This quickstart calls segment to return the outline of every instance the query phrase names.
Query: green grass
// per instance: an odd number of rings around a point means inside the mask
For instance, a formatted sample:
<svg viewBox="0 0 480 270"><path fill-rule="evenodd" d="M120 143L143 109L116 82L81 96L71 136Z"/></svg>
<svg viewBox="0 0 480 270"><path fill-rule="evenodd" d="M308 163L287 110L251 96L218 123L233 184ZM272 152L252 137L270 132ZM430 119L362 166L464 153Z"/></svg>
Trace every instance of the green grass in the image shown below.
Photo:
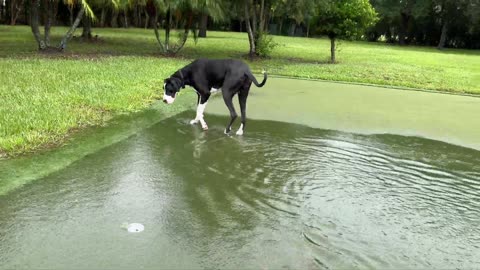
<svg viewBox="0 0 480 270"><path fill-rule="evenodd" d="M140 29L94 29L94 34L100 35L100 41L93 43L84 43L74 39L70 42L66 52L61 55L38 55L30 28L0 26L0 147L0 153L11 155L31 151L40 147L61 143L66 136L81 127L102 124L115 115L141 110L161 96L160 91L163 79L192 59L200 57L222 58L227 57L242 58L248 50L247 34L241 33L209 32L207 39L201 39L196 46L191 39L178 58L164 58L159 55L153 31ZM329 56L329 40L285 37L274 37L275 41L281 44L274 52L270 59L260 60L249 63L256 72L264 68L271 74L317 79L365 83L463 93L480 94L480 51L452 50L439 51L433 48L392 46L384 44L360 42L342 42L337 57L340 63L333 65L327 63ZM67 28L54 27L53 32L54 45Z"/></svg>

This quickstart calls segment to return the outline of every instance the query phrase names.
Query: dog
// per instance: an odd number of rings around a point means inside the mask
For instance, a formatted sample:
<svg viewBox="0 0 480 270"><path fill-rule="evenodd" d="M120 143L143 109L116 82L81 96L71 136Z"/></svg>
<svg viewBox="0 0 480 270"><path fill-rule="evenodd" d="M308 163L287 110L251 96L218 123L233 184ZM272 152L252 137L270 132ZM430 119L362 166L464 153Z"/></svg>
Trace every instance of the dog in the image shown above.
<svg viewBox="0 0 480 270"><path fill-rule="evenodd" d="M219 90L222 92L223 98L226 105L230 112L230 120L225 130L225 134L229 134L231 130L232 125L237 117L232 101L234 95L238 94L241 113L241 124L236 133L238 135L243 135L246 123L246 102L252 82L258 87L262 87L266 83L267 77L266 71L262 72L264 76L263 81L259 84L247 64L239 60L229 59L220 59L216 60L204 59L198 59L178 70L168 78L164 80L164 89L163 102L169 104L173 103L178 92L187 85L192 87L198 95L196 117L189 123L193 125L199 122L204 130L208 130L208 126L204 119L204 111L212 92Z"/></svg>

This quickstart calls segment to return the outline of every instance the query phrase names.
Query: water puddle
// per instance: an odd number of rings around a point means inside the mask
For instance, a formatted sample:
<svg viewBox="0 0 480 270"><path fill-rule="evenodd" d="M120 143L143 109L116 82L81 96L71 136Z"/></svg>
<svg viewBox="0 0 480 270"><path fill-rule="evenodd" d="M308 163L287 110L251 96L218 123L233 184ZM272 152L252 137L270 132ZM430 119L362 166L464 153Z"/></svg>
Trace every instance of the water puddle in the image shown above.
<svg viewBox="0 0 480 270"><path fill-rule="evenodd" d="M222 133L228 117L208 116L209 132L187 124L194 112L189 111L163 121L128 138L81 159L61 170L0 197L0 265L5 268L253 268L333 269L338 268L480 268L480 152L435 141L411 137L387 135L356 135L279 122L250 120L244 137L226 136ZM137 234L126 233L117 227L125 221L140 221L147 229Z"/></svg>

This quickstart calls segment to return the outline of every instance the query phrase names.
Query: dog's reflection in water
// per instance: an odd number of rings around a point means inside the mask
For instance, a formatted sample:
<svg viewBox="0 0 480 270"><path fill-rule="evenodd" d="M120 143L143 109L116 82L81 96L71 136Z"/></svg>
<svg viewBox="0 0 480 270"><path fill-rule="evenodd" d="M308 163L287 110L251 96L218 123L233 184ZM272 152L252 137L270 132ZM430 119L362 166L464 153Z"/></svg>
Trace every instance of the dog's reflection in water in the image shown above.
<svg viewBox="0 0 480 270"><path fill-rule="evenodd" d="M206 149L207 137L208 132L204 132L199 129L193 126L192 131L194 135L194 139L190 142L193 146L193 158L199 162L203 151Z"/></svg>

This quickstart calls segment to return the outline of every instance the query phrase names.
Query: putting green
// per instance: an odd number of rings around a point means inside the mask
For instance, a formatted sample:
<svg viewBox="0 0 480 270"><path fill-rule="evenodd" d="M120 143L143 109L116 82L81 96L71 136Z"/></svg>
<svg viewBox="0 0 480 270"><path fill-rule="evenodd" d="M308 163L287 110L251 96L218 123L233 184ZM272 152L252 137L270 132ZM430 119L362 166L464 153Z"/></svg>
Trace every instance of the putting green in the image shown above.
<svg viewBox="0 0 480 270"><path fill-rule="evenodd" d="M476 149L480 149L480 98L474 97L408 90L388 89L379 87L270 77L263 88L252 87L247 104L247 126L246 131L248 135L248 119L256 119L282 121L302 124L317 128L328 129L365 134L394 134L429 138ZM220 97L211 101L206 110L206 119L208 124L208 113L228 115L228 111ZM234 101L236 107L239 114L238 102ZM240 124L238 118L235 128Z"/></svg>

